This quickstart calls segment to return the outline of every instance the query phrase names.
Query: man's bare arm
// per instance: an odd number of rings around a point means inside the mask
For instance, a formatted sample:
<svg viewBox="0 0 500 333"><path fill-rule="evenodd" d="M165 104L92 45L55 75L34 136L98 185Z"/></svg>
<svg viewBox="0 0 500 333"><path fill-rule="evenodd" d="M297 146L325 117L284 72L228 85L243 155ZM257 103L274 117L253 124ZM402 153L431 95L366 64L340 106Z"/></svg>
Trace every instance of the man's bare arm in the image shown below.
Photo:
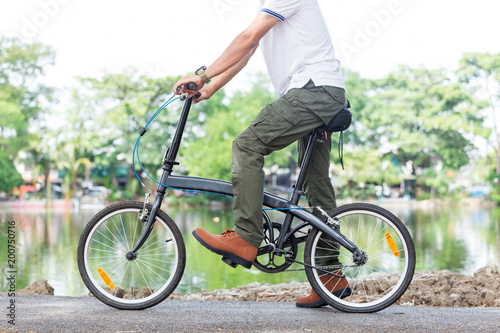
<svg viewBox="0 0 500 333"><path fill-rule="evenodd" d="M254 53L257 48L256 46L250 53L233 66L225 71L221 74L213 79L210 85L203 87L207 90L208 94L207 98L202 99L207 99L209 98L226 84L244 68L247 64L249 60ZM201 99L197 99L195 102L201 101Z"/></svg>
<svg viewBox="0 0 500 333"><path fill-rule="evenodd" d="M251 56L259 44L260 39L276 24L280 21L274 17L265 13L260 13L251 25L235 38L233 41L219 58L211 65L207 68L206 73L209 77L214 77L221 74L249 55Z"/></svg>
<svg viewBox="0 0 500 333"><path fill-rule="evenodd" d="M260 13L250 26L237 36L219 58L205 70L206 75L210 78L216 77L229 70L227 74L219 79L223 86L233 77L246 65L258 46L260 39L276 24L280 21L276 18L265 13ZM198 90L205 85L203 81L198 75L184 77L174 85L174 91L181 85L186 86L188 82L193 82L197 84ZM193 91L189 93L190 98L195 92Z"/></svg>

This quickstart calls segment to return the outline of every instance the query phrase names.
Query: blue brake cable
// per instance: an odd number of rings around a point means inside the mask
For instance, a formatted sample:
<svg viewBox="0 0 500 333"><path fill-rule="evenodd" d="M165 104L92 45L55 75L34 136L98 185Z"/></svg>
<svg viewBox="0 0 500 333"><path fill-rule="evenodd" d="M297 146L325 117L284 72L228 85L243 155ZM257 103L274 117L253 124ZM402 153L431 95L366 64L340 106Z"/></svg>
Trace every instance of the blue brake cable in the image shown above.
<svg viewBox="0 0 500 333"><path fill-rule="evenodd" d="M159 114L164 109L173 102L181 98L179 97L174 98L176 95L172 95L153 115L148 121L146 125L141 129L140 134L135 144L133 152L133 169L136 177L144 188L150 193L152 193L149 190L141 180L137 173L135 166L135 158L137 157L138 162L141 168L146 174L149 178L159 185L161 185L167 188L179 191L194 193L198 193L213 194L225 197L234 200L232 197L222 194L212 192L192 190L188 190L175 188L161 183L151 176L146 170L142 164L140 160L139 153L139 145L141 137L146 133L147 128L150 124Z"/></svg>

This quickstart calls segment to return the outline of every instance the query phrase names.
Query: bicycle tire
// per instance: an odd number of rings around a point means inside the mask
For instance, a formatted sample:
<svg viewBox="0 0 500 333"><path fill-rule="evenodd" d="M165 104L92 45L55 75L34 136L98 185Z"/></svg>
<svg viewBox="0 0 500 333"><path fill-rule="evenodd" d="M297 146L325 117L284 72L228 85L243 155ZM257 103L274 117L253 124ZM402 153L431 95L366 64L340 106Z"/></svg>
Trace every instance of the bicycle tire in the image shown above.
<svg viewBox="0 0 500 333"><path fill-rule="evenodd" d="M115 204L104 209L95 215L87 224L80 238L77 253L78 268L83 281L91 293L102 302L117 309L132 310L139 310L151 307L163 301L174 291L181 279L185 268L186 256L185 244L179 229L171 218L159 209L157 213L156 222L150 235L137 254L136 258L129 260L124 256L133 248L147 223L141 221L140 217L144 204L140 202L129 201ZM146 205L147 210L151 212L151 205Z"/></svg>
<svg viewBox="0 0 500 333"><path fill-rule="evenodd" d="M323 238L321 231L314 229L307 237L304 258L306 264L322 269L305 266L306 274L314 291L330 305L339 310L346 312L367 313L379 311L391 305L401 297L408 287L413 277L416 261L414 245L410 234L402 222L395 216L385 209L374 205L357 203L341 206L331 211L329 215L339 221L339 231L358 246L367 256L366 262L362 264L356 264L353 260L352 253L332 240ZM343 288L334 294L337 289L333 284L338 284L341 278L325 273L325 271L343 274L348 282L348 288ZM333 281L328 287L321 280L322 275L324 280Z"/></svg>

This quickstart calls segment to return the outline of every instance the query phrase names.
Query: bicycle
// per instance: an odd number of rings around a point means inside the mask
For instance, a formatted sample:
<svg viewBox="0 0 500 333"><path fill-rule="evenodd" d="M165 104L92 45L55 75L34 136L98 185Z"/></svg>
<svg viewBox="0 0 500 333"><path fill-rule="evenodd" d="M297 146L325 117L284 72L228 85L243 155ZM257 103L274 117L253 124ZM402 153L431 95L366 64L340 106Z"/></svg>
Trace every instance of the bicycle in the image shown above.
<svg viewBox="0 0 500 333"><path fill-rule="evenodd" d="M302 207L297 206L304 193L302 189L305 173L315 146L328 133L345 131L351 124L351 111L344 109L327 125L321 126L311 132L303 162L296 183L292 188L290 200L265 192L262 205L285 214L282 223L273 222L263 208L263 228L265 239L253 264L257 269L269 273L285 272L294 262L303 265L308 279L314 291L333 307L344 312L376 312L390 306L400 298L411 282L415 268L415 251L411 235L401 221L389 211L378 206L364 203L347 204L336 208L328 213L316 206L322 214L321 219ZM123 202L111 205L95 215L86 226L80 238L77 255L79 271L86 286L94 296L107 305L120 309L146 309L163 301L174 291L182 277L186 261L186 251L182 235L174 222L160 207L168 188L213 193L229 197L233 195L231 182L205 178L172 175L183 132L194 97L182 96L185 101L173 140L163 157L163 169L153 204L149 204L147 193L144 202ZM349 283L349 291L342 294L334 293L325 286L324 281L334 276L346 277ZM304 262L297 260L298 246L305 242ZM238 265L227 258L221 259L234 268ZM300 221L297 226L291 227L293 218ZM146 126L141 132L135 147L146 131Z"/></svg>

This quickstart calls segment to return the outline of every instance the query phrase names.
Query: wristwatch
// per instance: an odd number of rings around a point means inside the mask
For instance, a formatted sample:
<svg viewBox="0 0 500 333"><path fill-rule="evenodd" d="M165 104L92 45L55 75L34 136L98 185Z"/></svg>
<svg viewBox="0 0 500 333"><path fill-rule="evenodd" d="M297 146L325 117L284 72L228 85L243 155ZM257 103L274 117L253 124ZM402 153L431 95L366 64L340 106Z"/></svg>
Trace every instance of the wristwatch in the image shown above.
<svg viewBox="0 0 500 333"><path fill-rule="evenodd" d="M201 66L200 68L195 71L195 74L199 76L204 82L206 84L207 84L211 81L210 80L206 74L205 71L207 68L206 66Z"/></svg>

